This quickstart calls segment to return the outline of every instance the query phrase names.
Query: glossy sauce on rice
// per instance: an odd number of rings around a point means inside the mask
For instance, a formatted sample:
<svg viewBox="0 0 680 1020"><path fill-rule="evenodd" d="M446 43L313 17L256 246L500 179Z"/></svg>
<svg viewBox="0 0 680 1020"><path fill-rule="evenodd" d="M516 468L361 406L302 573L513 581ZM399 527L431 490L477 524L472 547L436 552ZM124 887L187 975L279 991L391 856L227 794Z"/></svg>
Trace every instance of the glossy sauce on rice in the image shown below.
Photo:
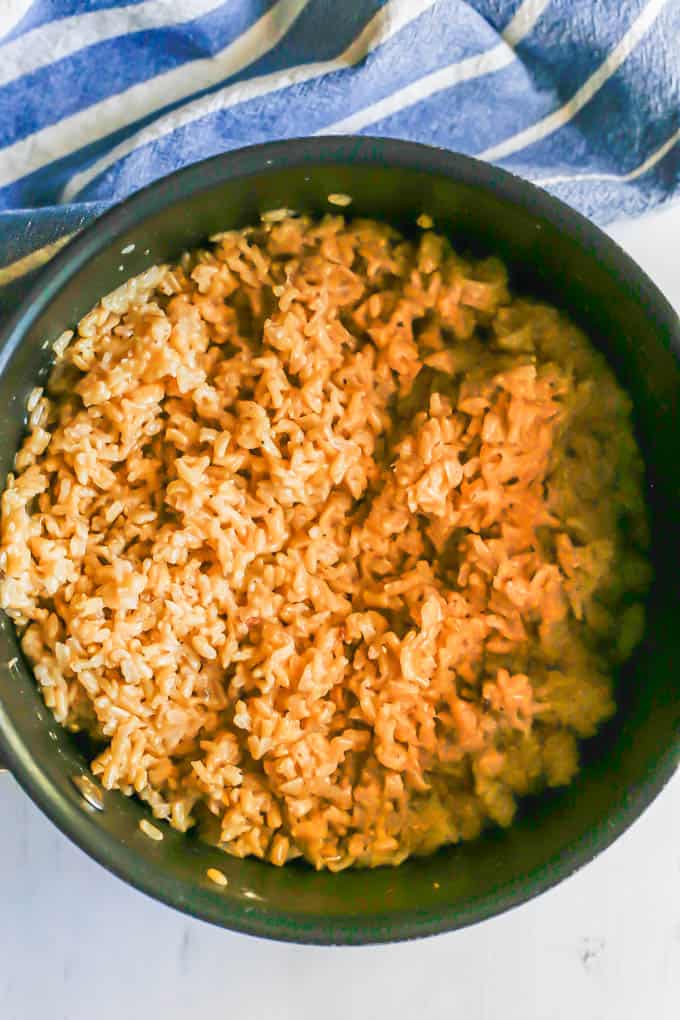
<svg viewBox="0 0 680 1020"><path fill-rule="evenodd" d="M292 217L218 235L210 249L185 255L178 266L154 267L102 300L71 336L60 337L50 383L29 400L29 431L2 499L1 605L21 629L23 650L56 720L101 742L92 768L105 787L143 798L157 817L184 831L193 825L232 854L260 856L280 866L301 855L319 869L391 864L479 834L487 823L511 824L518 796L569 782L578 769L578 738L589 737L614 710L613 674L642 635L644 594L649 580L642 463L632 435L630 402L583 334L553 308L512 295L500 261L464 259L431 230L410 242L385 224L330 216L320 221Z"/></svg>

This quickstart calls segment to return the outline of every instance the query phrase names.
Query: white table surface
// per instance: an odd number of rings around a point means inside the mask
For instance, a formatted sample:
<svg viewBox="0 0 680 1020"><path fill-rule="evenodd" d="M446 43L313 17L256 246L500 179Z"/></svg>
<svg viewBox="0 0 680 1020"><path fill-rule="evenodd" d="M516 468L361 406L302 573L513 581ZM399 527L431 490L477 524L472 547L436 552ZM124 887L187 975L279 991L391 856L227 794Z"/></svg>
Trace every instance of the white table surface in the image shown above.
<svg viewBox="0 0 680 1020"><path fill-rule="evenodd" d="M552 891L510 913L464 931L401 945L344 949L289 946L229 933L180 915L125 886L77 850L37 810L8 775L0 776L0 1020L131 1020L197 1018L251 1020L502 1020L677 1020L680 1015L680 772L641 819L597 860ZM611 227L611 234L634 256L680 309L680 276L677 241L680 236L680 204L643 219Z"/></svg>

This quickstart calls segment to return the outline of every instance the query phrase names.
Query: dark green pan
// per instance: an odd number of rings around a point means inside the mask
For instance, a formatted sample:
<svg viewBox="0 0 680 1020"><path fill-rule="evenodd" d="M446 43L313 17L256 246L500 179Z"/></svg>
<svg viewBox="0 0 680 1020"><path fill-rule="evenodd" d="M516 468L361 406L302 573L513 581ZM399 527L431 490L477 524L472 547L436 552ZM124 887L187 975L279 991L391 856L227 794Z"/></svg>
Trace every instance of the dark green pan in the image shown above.
<svg viewBox="0 0 680 1020"><path fill-rule="evenodd" d="M188 168L136 194L86 230L51 262L0 336L0 473L4 479L24 429L26 395L48 369L49 353L42 345L73 325L105 293L129 276L160 260L172 259L216 230L253 223L262 211L282 206L318 214L329 210L328 193L346 192L353 197L352 214L384 219L412 233L417 215L425 210L458 246L502 256L510 266L514 288L545 297L569 312L604 350L635 403L635 423L647 464L655 573L646 640L619 680L617 717L584 750L584 769L570 789L525 802L513 828L393 869L320 875L301 865L281 870L253 860L238 861L167 828L163 842L152 842L138 830L143 807L119 794L105 793L102 812L88 806L71 782L88 768L78 743L53 723L22 660L12 627L5 619L0 628L0 743L3 760L30 796L71 839L111 871L148 894L186 912L235 930L291 941L357 944L410 938L461 927L511 908L552 886L598 854L632 823L670 778L679 758L680 684L680 623L678 597L680 494L680 372L680 323L668 303L641 270L599 230L549 195L490 166L448 152L389 140L336 137L287 141L230 153ZM207 866L221 867L230 881L223 891L204 877ZM136 245L131 255L120 254L128 244ZM19 655L17 667L5 665Z"/></svg>

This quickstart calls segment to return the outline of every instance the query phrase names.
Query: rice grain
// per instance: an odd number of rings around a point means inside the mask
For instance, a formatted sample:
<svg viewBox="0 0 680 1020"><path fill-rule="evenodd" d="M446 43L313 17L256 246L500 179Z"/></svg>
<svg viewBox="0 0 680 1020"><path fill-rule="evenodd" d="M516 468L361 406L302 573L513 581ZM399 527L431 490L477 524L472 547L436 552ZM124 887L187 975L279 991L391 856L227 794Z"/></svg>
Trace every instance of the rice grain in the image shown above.
<svg viewBox="0 0 680 1020"><path fill-rule="evenodd" d="M221 870L212 867L207 869L206 876L215 884L221 887L226 887L228 884L228 879Z"/></svg>
<svg viewBox="0 0 680 1020"><path fill-rule="evenodd" d="M149 838L154 841L162 841L164 837L162 831L146 819L140 819L139 826L140 830Z"/></svg>

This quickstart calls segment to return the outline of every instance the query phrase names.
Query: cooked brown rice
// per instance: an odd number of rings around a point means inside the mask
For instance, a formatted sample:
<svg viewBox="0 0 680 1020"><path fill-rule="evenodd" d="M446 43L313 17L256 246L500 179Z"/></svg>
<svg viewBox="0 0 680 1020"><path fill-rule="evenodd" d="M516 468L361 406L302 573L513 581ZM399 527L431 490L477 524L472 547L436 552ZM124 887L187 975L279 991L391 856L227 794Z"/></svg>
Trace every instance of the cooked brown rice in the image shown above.
<svg viewBox="0 0 680 1020"><path fill-rule="evenodd" d="M198 824L205 836L237 856L253 854L281 865L301 855L319 869L390 864L478 834L488 822L510 825L520 795L569 782L578 768L578 738L589 737L614 710L612 672L634 647L643 629L642 598L648 582L641 460L632 435L629 400L583 335L555 309L512 295L500 261L464 259L432 231L408 242L387 225L329 215L320 222L286 216L245 230L226 232L176 266L155 267L107 297L54 346L58 357L45 393L36 389L29 400L29 431L2 499L1 605L14 620L46 702L59 722L101 742L92 769L106 788L137 795L180 831Z"/></svg>

